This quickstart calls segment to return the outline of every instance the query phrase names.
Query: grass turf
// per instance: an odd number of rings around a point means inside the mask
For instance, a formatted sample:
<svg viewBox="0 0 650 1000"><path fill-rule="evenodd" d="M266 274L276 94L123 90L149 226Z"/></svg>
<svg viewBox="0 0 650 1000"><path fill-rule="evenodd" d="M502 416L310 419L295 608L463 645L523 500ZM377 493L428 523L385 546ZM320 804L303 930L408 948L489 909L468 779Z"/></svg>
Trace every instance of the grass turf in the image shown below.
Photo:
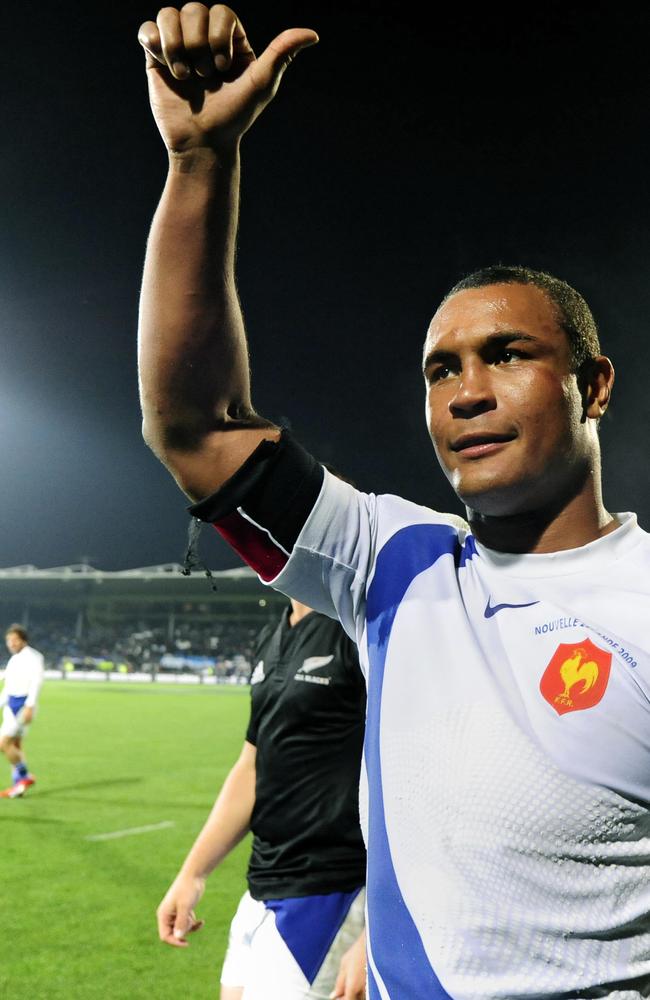
<svg viewBox="0 0 650 1000"><path fill-rule="evenodd" d="M26 740L27 761L38 782L21 800L0 800L1 867L0 896L4 901L3 959L0 963L0 996L9 1000L167 1000L215 1000L229 922L242 891L249 846L247 838L211 877L197 913L207 922L186 949L175 949L158 942L154 911L206 817L228 769L240 753L249 707L247 688L195 688L50 681L44 686L39 714ZM87 836L166 822L174 826L113 840L87 841ZM0 762L3 787L9 783L10 770L3 757Z"/></svg>

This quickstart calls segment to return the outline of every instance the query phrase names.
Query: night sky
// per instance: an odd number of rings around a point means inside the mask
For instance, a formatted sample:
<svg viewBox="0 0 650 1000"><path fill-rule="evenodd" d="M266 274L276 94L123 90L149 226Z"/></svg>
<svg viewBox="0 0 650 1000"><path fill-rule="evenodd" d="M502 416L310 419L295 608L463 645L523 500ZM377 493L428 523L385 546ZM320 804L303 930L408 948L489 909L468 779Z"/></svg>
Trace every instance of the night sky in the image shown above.
<svg viewBox="0 0 650 1000"><path fill-rule="evenodd" d="M428 322L445 290L468 270L498 261L548 269L575 284L591 304L618 373L613 405L602 427L606 502L610 510L637 510L643 527L650 528L649 409L650 222L648 168L650 10L622 3L430 6L437 23L430 29L405 5L243 2L237 9L258 52L284 27L312 26L322 39L290 65L277 97L245 138L238 278L251 343L254 403L264 416L288 421L297 436L319 459L333 462L365 491L393 492L443 510L461 510L436 463L424 424L420 353ZM146 235L165 178L166 156L148 107L143 56L136 40L139 23L156 15L157 6L141 1L109 5L66 1L5 5L1 77L0 340L0 567L28 563L43 567L82 561L109 571L181 559L187 527L186 499L141 440L135 357L137 303ZM205 532L203 555L215 569L238 564L214 532Z"/></svg>

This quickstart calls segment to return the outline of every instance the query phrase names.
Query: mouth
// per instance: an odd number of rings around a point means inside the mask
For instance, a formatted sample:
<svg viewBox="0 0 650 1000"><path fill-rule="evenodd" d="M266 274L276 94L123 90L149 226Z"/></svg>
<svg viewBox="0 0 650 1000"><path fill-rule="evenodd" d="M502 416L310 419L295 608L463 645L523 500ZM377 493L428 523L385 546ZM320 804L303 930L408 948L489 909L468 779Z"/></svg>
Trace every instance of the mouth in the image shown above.
<svg viewBox="0 0 650 1000"><path fill-rule="evenodd" d="M466 458L478 458L492 454L500 450L517 436L513 433L488 433L482 434L474 433L462 435L452 443L450 447L453 452L460 454Z"/></svg>

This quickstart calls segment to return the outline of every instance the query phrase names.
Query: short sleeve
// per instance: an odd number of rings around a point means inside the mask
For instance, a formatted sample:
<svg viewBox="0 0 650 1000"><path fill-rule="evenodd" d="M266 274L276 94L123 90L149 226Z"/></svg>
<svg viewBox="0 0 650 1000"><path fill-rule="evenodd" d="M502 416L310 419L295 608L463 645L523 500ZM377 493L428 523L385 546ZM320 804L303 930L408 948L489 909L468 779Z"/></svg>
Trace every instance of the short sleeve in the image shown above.
<svg viewBox="0 0 650 1000"><path fill-rule="evenodd" d="M252 702L251 700L251 709L248 726L246 732L245 738L247 742L257 747L257 738L259 726L259 721L254 712Z"/></svg>

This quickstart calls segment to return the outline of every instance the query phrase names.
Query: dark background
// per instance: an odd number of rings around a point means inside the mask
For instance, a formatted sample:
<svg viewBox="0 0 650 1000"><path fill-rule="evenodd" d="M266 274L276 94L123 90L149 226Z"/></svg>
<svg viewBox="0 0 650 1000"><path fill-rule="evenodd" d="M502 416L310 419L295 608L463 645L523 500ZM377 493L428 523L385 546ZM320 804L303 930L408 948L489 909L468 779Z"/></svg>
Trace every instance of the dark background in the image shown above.
<svg viewBox="0 0 650 1000"><path fill-rule="evenodd" d="M332 461L364 490L395 492L441 509L460 509L437 466L425 429L419 353L429 319L446 288L471 268L498 261L549 269L576 285L591 304L618 372L614 403L602 429L606 502L612 510L637 510L643 526L650 527L648 280L650 245L647 147L650 12L625 4L463 5L461 10L428 5L434 23L422 21L405 5L243 2L237 9L258 52L284 27L309 26L320 32L321 44L301 53L287 72L278 95L245 139L238 279L252 345L254 401L263 415L289 420L296 434L321 460ZM146 234L165 177L166 157L148 107L138 26L157 12L153 3L89 4L63 2L10 4L3 11L1 82L0 334L0 565L63 565L87 557L99 568L116 569L178 560L183 554L187 522L184 497L141 441L135 360L137 301ZM216 568L237 563L217 538L206 537L203 556Z"/></svg>

